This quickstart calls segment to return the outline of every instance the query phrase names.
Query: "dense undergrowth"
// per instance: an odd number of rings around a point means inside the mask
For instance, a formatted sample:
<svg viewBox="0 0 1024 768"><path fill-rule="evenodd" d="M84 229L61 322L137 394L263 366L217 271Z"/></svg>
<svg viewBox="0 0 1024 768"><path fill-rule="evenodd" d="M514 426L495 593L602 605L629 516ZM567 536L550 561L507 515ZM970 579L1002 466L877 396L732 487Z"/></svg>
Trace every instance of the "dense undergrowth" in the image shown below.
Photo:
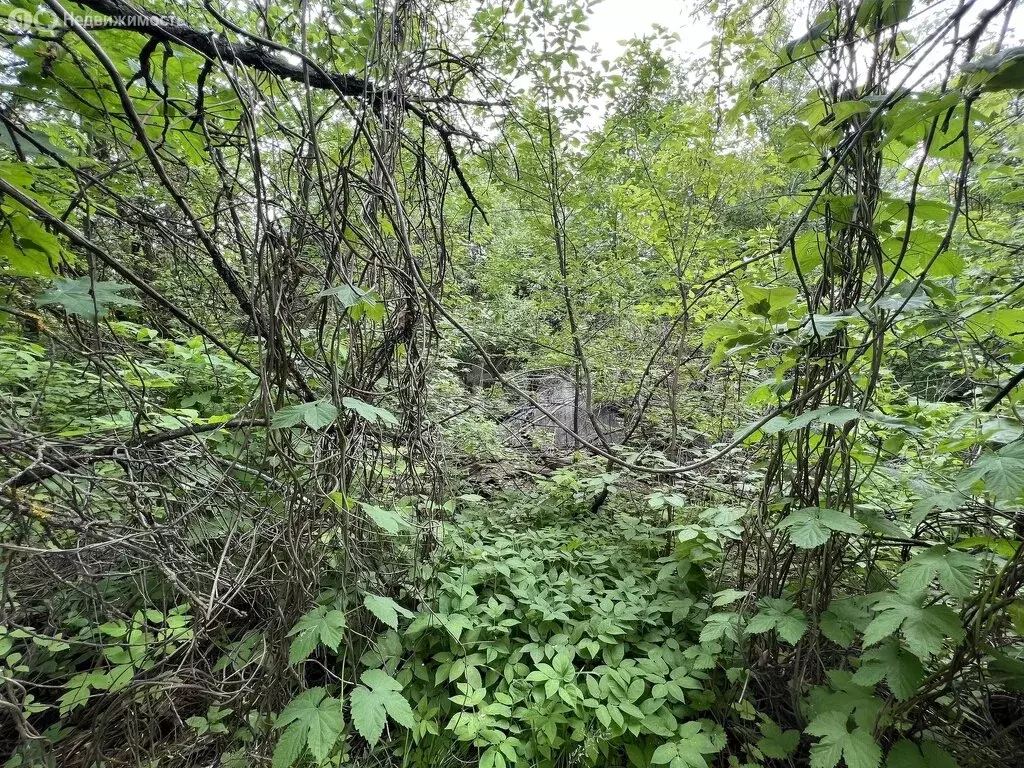
<svg viewBox="0 0 1024 768"><path fill-rule="evenodd" d="M0 0L0 762L7 768L338 768L1017 768L1024 742L1024 217L1024 54L1014 0L723 0L694 7L710 38L699 52L681 51L670 29L625 42L614 61L583 44L590 0L344 0L222 4L184 0Z"/></svg>

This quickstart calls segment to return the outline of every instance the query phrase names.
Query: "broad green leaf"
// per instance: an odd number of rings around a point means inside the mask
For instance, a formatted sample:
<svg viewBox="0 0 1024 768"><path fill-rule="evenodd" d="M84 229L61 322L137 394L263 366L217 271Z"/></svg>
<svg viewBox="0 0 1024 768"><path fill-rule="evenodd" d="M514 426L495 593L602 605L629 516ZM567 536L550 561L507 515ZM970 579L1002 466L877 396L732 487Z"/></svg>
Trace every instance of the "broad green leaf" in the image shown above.
<svg viewBox="0 0 1024 768"><path fill-rule="evenodd" d="M324 688L312 688L298 695L290 702L275 720L275 730L289 726L282 736L275 751L273 762L286 768L294 762L301 750L301 745L306 745L318 766L325 762L344 727L342 700L328 696Z"/></svg>
<svg viewBox="0 0 1024 768"><path fill-rule="evenodd" d="M304 659L321 643L333 651L337 651L346 626L345 616L343 612L320 606L303 616L287 635L293 638L289 650L289 664L295 664Z"/></svg>
<svg viewBox="0 0 1024 768"><path fill-rule="evenodd" d="M763 287L750 284L744 284L740 286L740 290L749 311L762 316L767 317L780 310L789 307L798 296L797 289L786 286Z"/></svg>
<svg viewBox="0 0 1024 768"><path fill-rule="evenodd" d="M858 26L872 33L879 28L891 26L907 19L912 7L912 0L862 0L857 8L856 19Z"/></svg>
<svg viewBox="0 0 1024 768"><path fill-rule="evenodd" d="M361 400L350 397L346 397L342 399L342 404L345 408L353 411L362 418L371 422L381 422L395 426L399 426L399 421L390 411L367 403Z"/></svg>
<svg viewBox="0 0 1024 768"><path fill-rule="evenodd" d="M315 760L318 765L325 763L344 726L343 709L342 700L328 697L321 702L316 711L315 715L308 719L307 745Z"/></svg>
<svg viewBox="0 0 1024 768"><path fill-rule="evenodd" d="M821 13L810 27L807 33L786 43L784 50L781 56L784 61L794 61L810 55L824 46L829 32L833 27L836 15L834 10L828 10Z"/></svg>
<svg viewBox="0 0 1024 768"><path fill-rule="evenodd" d="M400 513L396 511L383 509L371 504L360 502L362 508L374 523L387 532L391 534L398 534L404 530L408 530L412 528L411 523Z"/></svg>
<svg viewBox="0 0 1024 768"><path fill-rule="evenodd" d="M822 408L811 410L798 415L789 420L782 431L789 432L805 428L814 421L818 421L835 426L843 426L849 421L861 418L861 414L853 409L834 406L827 406Z"/></svg>
<svg viewBox="0 0 1024 768"><path fill-rule="evenodd" d="M52 266L60 261L60 246L57 239L36 222L23 214L14 211L8 220L8 227L0 233L0 264L6 262L5 266L0 267L0 272L10 275L22 277L53 277Z"/></svg>
<svg viewBox="0 0 1024 768"><path fill-rule="evenodd" d="M110 307L125 306L140 306L139 302L119 295L121 291L129 290L131 286L110 282L94 282L88 277L71 279L57 278L50 289L36 298L35 302L37 306L46 306L54 304L61 304L67 313L92 320L105 317Z"/></svg>
<svg viewBox="0 0 1024 768"><path fill-rule="evenodd" d="M675 740L659 746L655 751L650 762L655 765L668 764L672 768L707 768L708 764L704 755L717 753L722 747L712 742L708 735L702 732L702 724L698 721L690 721L681 726L679 730L679 737Z"/></svg>
<svg viewBox="0 0 1024 768"><path fill-rule="evenodd" d="M339 414L338 408L325 399L313 402L285 406L275 413L271 423L272 427L276 429L294 427L303 424L315 430L319 430L329 426L335 422Z"/></svg>
<svg viewBox="0 0 1024 768"><path fill-rule="evenodd" d="M819 741L811 748L811 765L815 768L833 768L841 759L845 761L847 768L877 768L882 758L882 751L867 728L857 726L851 732L848 728L848 716L841 712L825 712L810 722L805 730L810 735L819 737Z"/></svg>
<svg viewBox="0 0 1024 768"><path fill-rule="evenodd" d="M958 768L956 761L944 750L932 741L924 741L920 747L909 740L903 739L896 743L890 750L886 758L885 768Z"/></svg>
<svg viewBox="0 0 1024 768"><path fill-rule="evenodd" d="M822 613L818 623L821 633L827 638L838 645L845 647L852 645L855 638L855 627L834 612L831 608Z"/></svg>
<svg viewBox="0 0 1024 768"><path fill-rule="evenodd" d="M890 639L881 646L867 650L861 658L861 665L853 677L854 682L871 687L884 679L892 693L901 701L911 698L924 678L924 669L917 655L904 652L895 640Z"/></svg>
<svg viewBox="0 0 1024 768"><path fill-rule="evenodd" d="M360 678L363 685L354 688L350 696L352 719L357 730L373 747L380 739L388 715L398 724L408 728L415 727L415 716L407 701L400 693L403 686L381 669L372 669L364 672Z"/></svg>
<svg viewBox="0 0 1024 768"><path fill-rule="evenodd" d="M397 723L407 728L411 728L415 727L415 716L408 702L400 693L393 691L381 691L381 700L389 716Z"/></svg>
<svg viewBox="0 0 1024 768"><path fill-rule="evenodd" d="M781 638L791 645L796 645L807 629L807 617L788 600L773 598L766 598L759 601L759 611L748 620L745 630L747 634L763 633L775 629Z"/></svg>
<svg viewBox="0 0 1024 768"><path fill-rule="evenodd" d="M272 768L290 768L296 761L302 752L306 744L307 727L302 722L293 722L279 738L274 750L272 758Z"/></svg>
<svg viewBox="0 0 1024 768"><path fill-rule="evenodd" d="M749 594L749 590L744 590L726 589L714 594L713 607L719 607L733 603L740 599L745 597Z"/></svg>
<svg viewBox="0 0 1024 768"><path fill-rule="evenodd" d="M969 554L955 551L944 545L937 545L918 552L904 567L899 576L900 589L915 593L922 592L931 587L933 581L937 578L943 589L954 597L967 597L972 593L976 577L981 565L975 557Z"/></svg>
<svg viewBox="0 0 1024 768"><path fill-rule="evenodd" d="M740 615L735 613L723 612L709 615L705 620L704 626L700 634L700 642L703 644L723 639L728 639L738 643L739 638Z"/></svg>
<svg viewBox="0 0 1024 768"><path fill-rule="evenodd" d="M770 721L763 724L760 729L765 736L757 742L757 748L767 757L779 760L787 759L795 753L799 745L800 739L800 731L793 729L784 731L775 723Z"/></svg>
<svg viewBox="0 0 1024 768"><path fill-rule="evenodd" d="M371 669L363 672L360 679L362 683L374 690L387 691L402 691L402 685L384 671L380 669Z"/></svg>
<svg viewBox="0 0 1024 768"><path fill-rule="evenodd" d="M1024 90L1024 46L1015 46L981 58L967 64L962 68L969 74L969 82L978 85L985 91Z"/></svg>
<svg viewBox="0 0 1024 768"><path fill-rule="evenodd" d="M353 723L357 731L372 747L378 743L382 734L386 718L386 711L380 697L365 687L358 686L350 693L350 710Z"/></svg>
<svg viewBox="0 0 1024 768"><path fill-rule="evenodd" d="M1015 500L1024 490L1024 451L1020 448L1024 445L1024 441L1017 441L1006 446L995 453L982 456L973 467L962 475L958 482L958 487L965 490L969 489L980 481L986 490L995 494L998 498L1009 501Z"/></svg>
<svg viewBox="0 0 1024 768"><path fill-rule="evenodd" d="M349 308L355 306L361 302L368 294L357 286L343 284L321 291L316 298L334 297L344 308Z"/></svg>
<svg viewBox="0 0 1024 768"><path fill-rule="evenodd" d="M400 614L409 618L415 615L403 607L390 598L371 594L364 595L364 606L373 614L385 624L393 629L397 629L398 625L398 615Z"/></svg>
<svg viewBox="0 0 1024 768"><path fill-rule="evenodd" d="M964 632L958 615L946 606L936 604L922 607L923 598L920 594L907 595L889 592L884 594L875 601L874 610L878 613L865 630L863 641L864 647L869 647L894 634L897 630L901 631L908 648L921 659L926 659L939 652L947 637L958 641L963 638Z"/></svg>
<svg viewBox="0 0 1024 768"><path fill-rule="evenodd" d="M803 509L792 513L778 524L778 528L788 530L793 544L800 548L808 549L820 546L826 543L834 533L858 534L864 530L861 524L848 515L836 510L815 507Z"/></svg>

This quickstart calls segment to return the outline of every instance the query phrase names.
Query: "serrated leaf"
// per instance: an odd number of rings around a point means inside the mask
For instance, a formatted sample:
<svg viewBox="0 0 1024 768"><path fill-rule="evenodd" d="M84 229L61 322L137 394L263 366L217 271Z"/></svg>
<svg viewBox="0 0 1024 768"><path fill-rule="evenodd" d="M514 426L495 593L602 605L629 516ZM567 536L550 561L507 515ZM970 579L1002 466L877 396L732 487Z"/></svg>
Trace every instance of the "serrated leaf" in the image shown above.
<svg viewBox="0 0 1024 768"><path fill-rule="evenodd" d="M726 638L738 643L739 637L739 631L740 615L735 613L716 613L707 617L700 634L700 643L705 644Z"/></svg>
<svg viewBox="0 0 1024 768"><path fill-rule="evenodd" d="M1014 501L1024 490L1024 459L1015 455L998 453L984 456L977 461L974 466L960 477L957 484L959 488L966 490L981 482L985 489L1003 500Z"/></svg>
<svg viewBox="0 0 1024 768"><path fill-rule="evenodd" d="M37 306L56 304L62 305L67 313L92 320L105 317L112 306L140 306L139 301L119 295L121 291L130 290L130 286L112 282L94 282L88 277L70 279L54 279L51 289L38 296L35 301Z"/></svg>
<svg viewBox="0 0 1024 768"><path fill-rule="evenodd" d="M767 757L780 760L788 758L794 754L799 745L800 737L800 731L793 729L784 731L775 723L770 721L761 726L764 737L757 742L757 748Z"/></svg>
<svg viewBox="0 0 1024 768"><path fill-rule="evenodd" d="M898 700L905 701L913 696L924 677L924 669L918 657L913 654L904 652L896 641L891 640L881 646L866 651L861 658L861 666L853 676L853 681L861 685L873 686L884 679L892 692Z"/></svg>
<svg viewBox="0 0 1024 768"><path fill-rule="evenodd" d="M275 748L273 763L274 767L286 768L296 760L303 746L307 747L318 765L325 762L344 727L343 705L342 700L328 696L324 689L319 687L305 691L294 698L276 718L274 728L288 727Z"/></svg>
<svg viewBox="0 0 1024 768"><path fill-rule="evenodd" d="M384 671L380 669L371 669L363 672L360 679L363 684L374 690L385 691L402 691L402 685Z"/></svg>
<svg viewBox="0 0 1024 768"><path fill-rule="evenodd" d="M295 763L306 744L306 728L303 723L295 722L290 725L279 738L274 750L272 758L272 768L289 768Z"/></svg>
<svg viewBox="0 0 1024 768"><path fill-rule="evenodd" d="M413 728L415 725L415 719L413 711L408 702L400 693L393 691L384 691L381 696L382 702L389 716L398 724L408 728Z"/></svg>
<svg viewBox="0 0 1024 768"><path fill-rule="evenodd" d="M958 641L962 639L964 634L958 615L947 607L940 605L921 606L922 595L905 595L901 593L885 593L875 603L874 608L878 613L865 630L863 641L864 648L873 645L901 630L908 648L921 659L927 659L941 650L943 643L947 637Z"/></svg>
<svg viewBox="0 0 1024 768"><path fill-rule="evenodd" d="M714 598L713 607L719 607L730 604L740 599L745 597L749 594L749 590L726 589L719 592L715 593Z"/></svg>
<svg viewBox="0 0 1024 768"><path fill-rule="evenodd" d="M358 686L350 693L350 711L353 723L357 731L372 747L378 743L382 734L387 715L384 705L379 696L374 694L371 690L362 686Z"/></svg>
<svg viewBox="0 0 1024 768"><path fill-rule="evenodd" d="M977 574L981 567L976 558L969 554L952 550L947 545L936 545L918 552L904 567L899 576L899 588L912 592L922 592L930 587L936 577L941 585L951 596L965 598L972 593Z"/></svg>
<svg viewBox="0 0 1024 768"><path fill-rule="evenodd" d="M364 606L376 617L392 629L398 629L398 614L411 618L415 615L390 598L367 593L364 597Z"/></svg>
<svg viewBox="0 0 1024 768"><path fill-rule="evenodd" d="M301 617L287 636L294 638L289 649L289 664L295 664L304 659L320 644L327 645L332 651L337 651L346 627L345 613L337 610L330 610L323 606L319 606Z"/></svg>
<svg viewBox="0 0 1024 768"><path fill-rule="evenodd" d="M793 512L778 524L778 528L787 530L794 545L800 548L809 549L823 545L836 533L858 534L864 531L863 526L847 514L832 509L812 507Z"/></svg>
<svg viewBox="0 0 1024 768"><path fill-rule="evenodd" d="M359 416L364 419L371 422L382 422L394 426L398 426L399 422L396 416L388 410L375 406L353 397L344 397L342 400L343 407L354 412Z"/></svg>
<svg viewBox="0 0 1024 768"><path fill-rule="evenodd" d="M415 718L412 710L407 701L400 693L402 685L381 669L373 669L364 671L360 679L363 684L353 689L350 699L353 723L360 734L373 746L379 741L388 715L398 724L411 728L415 726Z"/></svg>
<svg viewBox="0 0 1024 768"><path fill-rule="evenodd" d="M934 742L930 741L923 742L920 747L909 740L903 739L893 746L886 758L886 768L958 768L956 761L944 750Z"/></svg>
<svg viewBox="0 0 1024 768"><path fill-rule="evenodd" d="M292 641L289 647L289 664L294 665L308 657L319 644L319 635L315 632L304 632L296 636Z"/></svg>
<svg viewBox="0 0 1024 768"><path fill-rule="evenodd" d="M343 706L341 700L334 698L326 698L317 709L315 715L310 717L308 721L307 745L318 765L325 763L344 726Z"/></svg>
<svg viewBox="0 0 1024 768"><path fill-rule="evenodd" d="M412 526L410 522L400 513L396 511L384 509L361 501L360 505L369 518L378 526L390 534L397 534L404 530L409 530Z"/></svg>
<svg viewBox="0 0 1024 768"><path fill-rule="evenodd" d="M753 634L776 630L781 638L792 645L796 645L807 629L807 617L788 600L773 598L764 598L759 603L759 610L747 623L744 631L748 634Z"/></svg>
<svg viewBox="0 0 1024 768"><path fill-rule="evenodd" d="M702 732L702 724L698 721L690 721L680 727L678 733L679 737L675 740L659 746L655 751L651 759L652 765L669 764L673 768L707 768L708 763L703 755L716 753L723 747L712 742L708 735Z"/></svg>
<svg viewBox="0 0 1024 768"><path fill-rule="evenodd" d="M867 728L856 726L852 731L848 730L848 716L842 712L830 711L820 715L810 722L805 730L808 734L819 737L819 741L811 749L811 764L817 768L833 768L842 758L848 768L877 768L882 758L882 751Z"/></svg>
<svg viewBox="0 0 1024 768"><path fill-rule="evenodd" d="M334 423L339 415L339 411L333 404L326 400L321 400L313 402L297 404L284 407L277 411L272 419L271 426L276 429L294 427L303 424L315 430L322 429Z"/></svg>

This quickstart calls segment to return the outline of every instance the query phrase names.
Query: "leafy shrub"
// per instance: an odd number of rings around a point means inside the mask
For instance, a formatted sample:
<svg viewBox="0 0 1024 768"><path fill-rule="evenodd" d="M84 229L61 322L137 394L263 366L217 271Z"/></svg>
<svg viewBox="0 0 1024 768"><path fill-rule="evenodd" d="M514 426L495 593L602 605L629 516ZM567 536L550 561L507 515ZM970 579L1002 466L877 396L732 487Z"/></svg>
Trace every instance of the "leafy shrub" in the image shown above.
<svg viewBox="0 0 1024 768"><path fill-rule="evenodd" d="M703 716L713 701L713 653L719 646L695 646L700 624L693 618L703 606L698 567L664 553L667 532L630 517L576 521L563 517L533 529L529 514L486 508L460 518L441 559L425 580L436 584L435 609L420 613L400 636L409 659L371 653L363 661L395 667L409 700L417 703L417 721L408 755L414 765L430 765L438 755L455 752L485 768L522 764L553 766L569 758L588 765L649 764L652 759L677 765L678 754L686 754L692 765L704 765L700 755L719 751L725 744L725 731ZM395 648L397 634L380 645Z"/></svg>

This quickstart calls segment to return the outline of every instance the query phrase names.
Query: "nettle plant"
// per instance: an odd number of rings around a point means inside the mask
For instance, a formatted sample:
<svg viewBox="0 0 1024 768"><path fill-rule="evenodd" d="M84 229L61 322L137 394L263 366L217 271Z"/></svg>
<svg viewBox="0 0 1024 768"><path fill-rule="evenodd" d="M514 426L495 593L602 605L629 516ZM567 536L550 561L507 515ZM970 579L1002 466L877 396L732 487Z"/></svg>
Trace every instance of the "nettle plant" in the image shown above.
<svg viewBox="0 0 1024 768"><path fill-rule="evenodd" d="M726 732L713 720L718 642L698 643L699 618L708 608L702 589L701 567L663 552L676 533L627 516L580 521L564 517L532 526L533 512L505 507L500 511L486 508L462 515L427 583L436 583L435 609L419 614L401 634L383 638L379 646L393 650L363 659L393 671L411 701L418 702L412 740L403 749L412 765L428 765L453 752L486 768L520 765L555 766L569 759L588 765L646 765L702 766L726 745ZM718 535L710 524L705 543Z"/></svg>

